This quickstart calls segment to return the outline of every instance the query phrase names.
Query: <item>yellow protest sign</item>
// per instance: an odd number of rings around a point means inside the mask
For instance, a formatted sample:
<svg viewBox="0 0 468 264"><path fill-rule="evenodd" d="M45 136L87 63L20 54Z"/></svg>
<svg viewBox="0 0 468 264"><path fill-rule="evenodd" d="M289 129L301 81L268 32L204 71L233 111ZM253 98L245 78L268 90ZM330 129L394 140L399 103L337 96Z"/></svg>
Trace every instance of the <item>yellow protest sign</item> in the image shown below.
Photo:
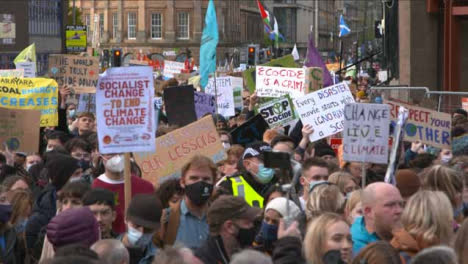
<svg viewBox="0 0 468 264"><path fill-rule="evenodd" d="M41 110L41 117L40 126L42 127L58 125L58 86L56 80L45 78L27 78L5 77L0 79L0 107L12 109L33 110Z"/></svg>

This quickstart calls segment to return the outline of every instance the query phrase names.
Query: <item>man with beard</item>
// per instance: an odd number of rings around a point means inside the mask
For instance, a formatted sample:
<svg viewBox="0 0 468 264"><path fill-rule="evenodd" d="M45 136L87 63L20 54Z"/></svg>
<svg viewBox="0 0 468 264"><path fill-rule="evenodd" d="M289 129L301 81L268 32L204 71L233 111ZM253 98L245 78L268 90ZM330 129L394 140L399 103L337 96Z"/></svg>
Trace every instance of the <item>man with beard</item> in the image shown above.
<svg viewBox="0 0 468 264"><path fill-rule="evenodd" d="M369 185L364 189L361 200L362 204L363 216L357 218L351 227L351 232L353 243L353 255L357 255L362 248L369 244L378 240L383 240L390 241L392 238L392 230L399 227L400 223L400 219L403 209L403 200L399 191L396 187L390 184L382 182L378 182Z"/></svg>

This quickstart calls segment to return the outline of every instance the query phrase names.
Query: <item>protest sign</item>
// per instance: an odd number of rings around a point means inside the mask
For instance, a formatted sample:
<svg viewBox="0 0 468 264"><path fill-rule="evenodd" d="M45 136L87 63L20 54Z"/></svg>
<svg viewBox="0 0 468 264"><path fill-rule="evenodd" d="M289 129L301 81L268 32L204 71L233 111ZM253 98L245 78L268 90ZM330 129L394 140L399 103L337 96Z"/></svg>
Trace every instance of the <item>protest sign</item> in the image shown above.
<svg viewBox="0 0 468 264"><path fill-rule="evenodd" d="M404 131L404 140L412 142L418 141L431 146L441 148L451 148L451 118L450 114L429 110L429 109L393 101L384 100L384 103L391 106L390 114L392 126L396 124L398 117L398 110L401 106L408 109L408 119Z"/></svg>
<svg viewBox="0 0 468 264"><path fill-rule="evenodd" d="M264 132L269 128L268 124L263 118L261 114L258 114L248 120L243 124L235 129L230 133L234 144L240 144L244 146L255 141L262 141Z"/></svg>
<svg viewBox="0 0 468 264"><path fill-rule="evenodd" d="M303 96L305 93L305 69L301 68L285 68L279 67L257 66L256 73L256 88L257 96L262 97L279 97L288 94L293 98L297 98Z"/></svg>
<svg viewBox="0 0 468 264"><path fill-rule="evenodd" d="M155 184L161 179L167 177L179 177L182 166L191 159L194 155L202 155L210 158L215 162L225 159L226 155L218 134L214 125L213 119L210 115L184 127L180 128L160 137L156 138L156 152L146 153L134 153L135 160L142 170L143 178Z"/></svg>
<svg viewBox="0 0 468 264"><path fill-rule="evenodd" d="M345 161L366 162L381 164L388 164L388 145L390 118L390 106L382 104L374 104L354 103L352 104L347 104L344 109L343 151L343 158Z"/></svg>
<svg viewBox="0 0 468 264"><path fill-rule="evenodd" d="M194 91L193 86L189 85L190 86L171 87L165 88L164 91L163 98L167 117L170 124L177 125L181 127L191 123L197 120L196 111L195 113Z"/></svg>
<svg viewBox="0 0 468 264"><path fill-rule="evenodd" d="M468 111L468 97L464 97L460 100L462 100L462 109L465 109L463 110Z"/></svg>
<svg viewBox="0 0 468 264"><path fill-rule="evenodd" d="M172 61L166 60L164 60L164 65L163 74L164 76L169 78L173 78L175 74L180 74L181 72L181 70L185 69L185 64L181 62Z"/></svg>
<svg viewBox="0 0 468 264"><path fill-rule="evenodd" d="M61 55L55 54L49 56L49 76L57 81L59 86L67 85L74 90L74 92L78 94L85 93L96 93L96 87L99 76L99 62L97 57L86 57L75 55Z"/></svg>
<svg viewBox="0 0 468 264"><path fill-rule="evenodd" d="M55 80L44 78L26 78L6 77L4 78L0 78L0 107L12 109L33 110L41 110L41 117L40 126L42 127L58 125L58 86Z"/></svg>
<svg viewBox="0 0 468 264"><path fill-rule="evenodd" d="M101 154L114 153L155 151L155 141L154 106L153 102L154 92L152 71L152 67L137 66L132 67L124 67L110 68L99 77L98 84L96 90L97 130L99 142L99 150Z"/></svg>
<svg viewBox="0 0 468 264"><path fill-rule="evenodd" d="M68 53L77 52L85 52L87 47L87 27L82 25L68 25L66 26L65 37L66 37L65 44Z"/></svg>
<svg viewBox="0 0 468 264"><path fill-rule="evenodd" d="M195 108L197 119L198 119L202 118L205 114L209 113L210 114L215 114L215 100L214 95L204 93L196 92L194 94L194 98Z"/></svg>
<svg viewBox="0 0 468 264"><path fill-rule="evenodd" d="M320 67L311 67L306 69L306 93L308 93L319 90L323 88L323 69Z"/></svg>
<svg viewBox="0 0 468 264"><path fill-rule="evenodd" d="M325 137L335 134L343 130L344 116L344 106L348 103L355 103L354 99L347 85L343 82L308 94L299 99L293 100L295 108L301 120L304 125L309 124L314 128L314 132L310 136L310 141L313 142Z"/></svg>
<svg viewBox="0 0 468 264"><path fill-rule="evenodd" d="M0 77L12 77L23 78L24 76L24 69L10 69L8 70L0 70Z"/></svg>
<svg viewBox="0 0 468 264"><path fill-rule="evenodd" d="M0 108L0 142L3 149L7 146L10 151L31 153L35 153L39 151L39 139L40 119L41 113L37 110L17 110Z"/></svg>
<svg viewBox="0 0 468 264"><path fill-rule="evenodd" d="M24 72L24 77L32 78L36 77L36 62L31 62L27 61L29 62L19 62L15 63L16 69L22 69Z"/></svg>
<svg viewBox="0 0 468 264"><path fill-rule="evenodd" d="M234 105L235 108L238 109L242 110L243 108L242 89L243 91L243 78L237 77L231 77L232 87L233 87Z"/></svg>
<svg viewBox="0 0 468 264"><path fill-rule="evenodd" d="M220 77L216 78L216 88L215 90L214 78L209 78L208 84L206 85L205 90L206 94L218 95L216 100L218 109L218 114L227 117L234 116L235 114L234 104L233 81L234 77L226 76L224 77Z"/></svg>
<svg viewBox="0 0 468 264"><path fill-rule="evenodd" d="M273 59L269 62L261 65L262 66L281 67L292 68L296 68L298 67L292 55L287 55L277 59ZM256 79L256 67L255 67L248 69L243 72L243 76L245 81L246 86L249 90L251 94L255 91Z"/></svg>
<svg viewBox="0 0 468 264"><path fill-rule="evenodd" d="M76 112L78 113L87 112L96 113L96 95L94 94L79 94L78 105L77 103L77 108Z"/></svg>
<svg viewBox="0 0 468 264"><path fill-rule="evenodd" d="M268 124L270 128L274 128L287 125L297 119L294 111L292 102L288 94L280 98L272 100L258 106L255 110L256 113L260 113L264 119Z"/></svg>

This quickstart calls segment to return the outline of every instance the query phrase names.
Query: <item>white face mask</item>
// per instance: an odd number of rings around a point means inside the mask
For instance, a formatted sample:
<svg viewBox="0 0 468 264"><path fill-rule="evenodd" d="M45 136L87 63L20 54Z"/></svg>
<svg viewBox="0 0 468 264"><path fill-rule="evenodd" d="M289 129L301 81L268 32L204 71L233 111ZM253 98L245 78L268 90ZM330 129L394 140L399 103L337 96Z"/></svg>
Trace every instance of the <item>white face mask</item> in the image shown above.
<svg viewBox="0 0 468 264"><path fill-rule="evenodd" d="M117 155L113 157L105 162L105 168L111 172L116 173L122 173L124 169L125 163L124 164L124 159L122 155Z"/></svg>
<svg viewBox="0 0 468 264"><path fill-rule="evenodd" d="M225 150L229 149L231 147L230 143L222 142L222 145Z"/></svg>
<svg viewBox="0 0 468 264"><path fill-rule="evenodd" d="M444 164L448 164L451 159L452 159L452 155L443 155L441 158L441 162Z"/></svg>
<svg viewBox="0 0 468 264"><path fill-rule="evenodd" d="M46 148L46 152L49 152L53 150L53 147L51 147L47 146Z"/></svg>

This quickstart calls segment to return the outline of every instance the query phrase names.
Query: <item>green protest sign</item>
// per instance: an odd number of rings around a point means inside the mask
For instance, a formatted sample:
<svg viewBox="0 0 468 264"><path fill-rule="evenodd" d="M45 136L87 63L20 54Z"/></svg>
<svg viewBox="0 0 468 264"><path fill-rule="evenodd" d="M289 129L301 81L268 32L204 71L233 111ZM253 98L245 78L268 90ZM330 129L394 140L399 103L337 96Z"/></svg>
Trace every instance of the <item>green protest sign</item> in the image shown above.
<svg viewBox="0 0 468 264"><path fill-rule="evenodd" d="M270 128L274 128L287 125L295 121L297 117L294 111L293 105L289 95L285 95L285 96L272 100L258 106L255 110L256 113L260 113L265 120L268 124Z"/></svg>

